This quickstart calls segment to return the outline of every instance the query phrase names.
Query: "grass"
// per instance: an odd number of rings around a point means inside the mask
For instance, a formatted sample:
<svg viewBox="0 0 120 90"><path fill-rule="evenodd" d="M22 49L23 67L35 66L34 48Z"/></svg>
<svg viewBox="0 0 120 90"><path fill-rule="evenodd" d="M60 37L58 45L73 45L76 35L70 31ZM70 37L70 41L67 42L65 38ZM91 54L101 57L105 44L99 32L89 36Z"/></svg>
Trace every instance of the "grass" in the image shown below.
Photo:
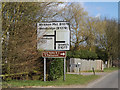
<svg viewBox="0 0 120 90"><path fill-rule="evenodd" d="M104 70L103 71L99 70L95 70L95 72L111 72L119 69L117 68L119 67L111 67L109 68L104 68ZM94 72L91 70L87 71L81 71L84 72Z"/></svg>
<svg viewBox="0 0 120 90"><path fill-rule="evenodd" d="M106 68L105 67L104 72L110 72L120 69L117 67L111 67L110 68Z"/></svg>
<svg viewBox="0 0 120 90"><path fill-rule="evenodd" d="M103 71L99 70L95 70L95 72L105 72ZM87 71L80 71L83 72L94 72L91 70Z"/></svg>
<svg viewBox="0 0 120 90"><path fill-rule="evenodd" d="M5 82L3 82L3 88L12 87L13 88L14 87L18 87L33 86L57 86L72 85L83 85L88 83L100 77L101 76L95 75L86 75L88 76L79 75L67 74L66 77L66 81L63 81L63 77L62 77L55 81L48 81L44 82L39 80L13 80Z"/></svg>

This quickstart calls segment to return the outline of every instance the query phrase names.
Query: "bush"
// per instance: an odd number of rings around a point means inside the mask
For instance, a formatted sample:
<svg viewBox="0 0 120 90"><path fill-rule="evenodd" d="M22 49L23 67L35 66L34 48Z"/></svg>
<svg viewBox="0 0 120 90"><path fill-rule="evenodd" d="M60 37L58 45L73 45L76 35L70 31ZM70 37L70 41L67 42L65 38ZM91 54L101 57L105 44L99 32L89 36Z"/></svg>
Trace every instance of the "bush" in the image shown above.
<svg viewBox="0 0 120 90"><path fill-rule="evenodd" d="M39 80L40 76L41 75L35 75L31 77L33 78L31 79L35 80Z"/></svg>
<svg viewBox="0 0 120 90"><path fill-rule="evenodd" d="M94 52L89 51L88 54L89 52L88 59L97 59L98 58L96 53Z"/></svg>
<svg viewBox="0 0 120 90"><path fill-rule="evenodd" d="M106 51L106 50L98 48L97 46L96 48L96 52L98 56L98 59L101 59L105 61L108 59L108 55Z"/></svg>
<svg viewBox="0 0 120 90"><path fill-rule="evenodd" d="M59 78L59 77L63 75L63 59L57 58L58 59L53 59L50 64L49 69L49 80L55 80Z"/></svg>
<svg viewBox="0 0 120 90"><path fill-rule="evenodd" d="M96 53L91 51L85 50L81 50L79 51L75 51L71 52L73 51L68 51L67 53L67 57L70 58L75 58L88 59L97 59L98 58Z"/></svg>

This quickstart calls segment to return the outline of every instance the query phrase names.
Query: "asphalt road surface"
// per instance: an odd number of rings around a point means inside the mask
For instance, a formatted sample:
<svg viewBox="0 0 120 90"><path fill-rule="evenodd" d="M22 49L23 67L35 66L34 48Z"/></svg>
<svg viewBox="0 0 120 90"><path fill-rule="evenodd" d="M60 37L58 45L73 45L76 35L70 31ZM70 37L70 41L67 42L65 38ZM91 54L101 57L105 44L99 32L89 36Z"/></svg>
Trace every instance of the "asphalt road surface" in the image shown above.
<svg viewBox="0 0 120 90"><path fill-rule="evenodd" d="M115 71L106 75L100 79L95 81L96 82L91 83L86 87L89 88L118 88L118 78L119 78L118 75L118 71ZM120 79L119 79L119 80L120 80Z"/></svg>

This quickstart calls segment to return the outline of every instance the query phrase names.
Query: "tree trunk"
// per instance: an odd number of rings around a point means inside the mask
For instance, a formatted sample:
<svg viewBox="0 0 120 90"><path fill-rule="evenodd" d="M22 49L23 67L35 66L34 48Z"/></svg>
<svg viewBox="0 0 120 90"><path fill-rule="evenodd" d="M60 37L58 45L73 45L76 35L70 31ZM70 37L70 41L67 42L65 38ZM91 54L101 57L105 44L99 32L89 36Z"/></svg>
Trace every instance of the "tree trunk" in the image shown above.
<svg viewBox="0 0 120 90"><path fill-rule="evenodd" d="M112 67L112 58L111 55L108 59L108 68Z"/></svg>
<svg viewBox="0 0 120 90"><path fill-rule="evenodd" d="M74 51L80 50L79 49L79 43L75 43Z"/></svg>
<svg viewBox="0 0 120 90"><path fill-rule="evenodd" d="M107 66L109 69L110 65L110 59L108 59L108 64Z"/></svg>

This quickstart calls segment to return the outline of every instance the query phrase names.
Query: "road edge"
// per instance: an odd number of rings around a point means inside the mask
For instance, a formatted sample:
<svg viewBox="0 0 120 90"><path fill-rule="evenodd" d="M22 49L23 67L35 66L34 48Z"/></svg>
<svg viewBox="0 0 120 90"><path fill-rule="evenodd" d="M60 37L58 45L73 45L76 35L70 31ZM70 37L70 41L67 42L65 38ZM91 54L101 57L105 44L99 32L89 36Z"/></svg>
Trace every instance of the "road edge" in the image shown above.
<svg viewBox="0 0 120 90"><path fill-rule="evenodd" d="M116 71L106 73L106 75L102 76L99 78L89 83L88 84L85 88L90 88L96 83L98 83L105 78L115 72L118 72L118 70L114 70Z"/></svg>

